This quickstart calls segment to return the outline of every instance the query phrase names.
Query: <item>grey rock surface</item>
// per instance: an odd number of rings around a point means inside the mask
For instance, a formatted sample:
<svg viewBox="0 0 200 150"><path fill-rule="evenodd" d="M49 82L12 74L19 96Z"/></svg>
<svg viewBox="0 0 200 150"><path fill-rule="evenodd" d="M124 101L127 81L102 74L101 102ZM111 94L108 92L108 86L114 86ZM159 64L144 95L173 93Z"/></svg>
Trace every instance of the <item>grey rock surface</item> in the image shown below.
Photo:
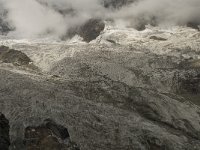
<svg viewBox="0 0 200 150"><path fill-rule="evenodd" d="M82 150L199 150L200 144L200 123L199 92L200 88L199 83L199 54L199 32L191 29L181 29L171 34L160 30L159 32L152 30L149 34L147 31L143 32L119 30L115 31L111 29L106 31L90 44L81 42L74 43L26 42L1 41L14 49L19 50L27 55L40 70L33 71L10 64L0 63L0 109L10 121L11 150L23 150L24 133L28 127L38 127L43 124L45 119L49 118L55 121L57 124L67 128L71 140L76 142L78 146ZM165 38L167 40L161 40L149 39L154 35ZM109 40L115 41L110 44Z"/></svg>

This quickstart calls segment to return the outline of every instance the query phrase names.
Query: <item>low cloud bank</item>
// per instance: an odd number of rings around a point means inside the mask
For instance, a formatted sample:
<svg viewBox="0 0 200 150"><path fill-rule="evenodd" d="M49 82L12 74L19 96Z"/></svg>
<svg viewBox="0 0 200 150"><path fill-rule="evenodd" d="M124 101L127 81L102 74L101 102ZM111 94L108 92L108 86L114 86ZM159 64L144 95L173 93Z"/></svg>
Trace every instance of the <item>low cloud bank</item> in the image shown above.
<svg viewBox="0 0 200 150"><path fill-rule="evenodd" d="M200 0L126 0L127 2L122 3L118 0L55 0L0 0L0 19L7 23L11 26L13 30L8 34L13 36L30 38L34 37L49 36L60 37L66 34L68 30L72 27L77 26L82 24L86 21L91 18L100 18L104 20L108 19L114 21L116 25L120 25L138 28L146 24L159 25L185 25L188 23L193 22L200 25ZM104 6L109 4L112 6L118 6L117 9L112 9L110 6L109 8ZM125 6L119 7L119 5ZM126 5L123 4L130 4Z"/></svg>

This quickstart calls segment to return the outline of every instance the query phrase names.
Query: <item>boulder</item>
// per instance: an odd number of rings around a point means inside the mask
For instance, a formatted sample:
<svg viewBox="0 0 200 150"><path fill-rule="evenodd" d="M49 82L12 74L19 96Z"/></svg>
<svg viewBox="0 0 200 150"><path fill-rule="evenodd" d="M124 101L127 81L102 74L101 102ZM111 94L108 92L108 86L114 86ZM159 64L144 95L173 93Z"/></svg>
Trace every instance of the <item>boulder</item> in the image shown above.
<svg viewBox="0 0 200 150"><path fill-rule="evenodd" d="M106 8L114 8L117 9L115 8L120 8L124 6L132 3L136 1L137 0L103 0L103 6Z"/></svg>
<svg viewBox="0 0 200 150"><path fill-rule="evenodd" d="M43 124L40 125L35 127L33 125L32 127L30 126L25 129L25 136L24 143L27 150L41 150L39 149L46 150L79 150L78 146L70 140L70 136L68 132L67 128L55 123L55 122L49 119L46 119Z"/></svg>
<svg viewBox="0 0 200 150"><path fill-rule="evenodd" d="M67 38L65 37L71 38L75 35L78 35L82 37L84 41L88 42L88 43L93 40L97 38L104 29L105 28L105 24L103 20L99 19L93 19L95 18L91 19L90 19L87 21L82 25L73 27L69 29L67 35L64 37L61 38L63 39Z"/></svg>
<svg viewBox="0 0 200 150"><path fill-rule="evenodd" d="M89 42L97 38L104 29L105 27L105 23L100 19L91 19L87 21L84 25L79 28L78 34L82 37L84 41Z"/></svg>
<svg viewBox="0 0 200 150"><path fill-rule="evenodd" d="M4 63L11 63L15 65L22 66L30 64L32 62L30 58L25 54L22 52L17 50L11 49L8 47L4 46L0 46L0 61Z"/></svg>
<svg viewBox="0 0 200 150"><path fill-rule="evenodd" d="M162 41L166 41L168 39L156 36L151 36L150 39L155 40Z"/></svg>

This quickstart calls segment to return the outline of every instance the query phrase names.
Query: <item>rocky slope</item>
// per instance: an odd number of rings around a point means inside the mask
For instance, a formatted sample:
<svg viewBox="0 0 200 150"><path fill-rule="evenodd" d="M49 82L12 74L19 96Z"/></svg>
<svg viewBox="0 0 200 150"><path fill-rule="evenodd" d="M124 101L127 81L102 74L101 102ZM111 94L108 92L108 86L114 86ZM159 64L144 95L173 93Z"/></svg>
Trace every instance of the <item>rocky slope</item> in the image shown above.
<svg viewBox="0 0 200 150"><path fill-rule="evenodd" d="M197 30L185 27L176 27L163 29L156 27L148 27L143 31L137 31L133 29L121 29L106 25L104 30L98 38L88 43L83 42L80 37L76 36L70 40L65 42L42 39L33 40L17 40L1 37L0 44L19 51L25 54L29 57L35 67L29 67L21 65L15 65L11 62L1 62L0 67L0 110L8 119L10 123L10 130L11 144L10 149L22 150L28 147L23 141L30 138L26 133L30 131L40 131L45 134L37 135L44 138L47 144L53 139L54 146L58 146L57 149L65 149L59 147L67 140L62 140L60 135L55 133L55 128L51 131L57 136L46 139L49 134L49 129L43 121L47 119L54 120L60 126L66 128L70 136L70 140L75 142L75 147L85 150L199 150L200 144L200 110L199 106L200 74L199 70L200 64L200 39L199 41L200 34ZM34 145L41 147L48 147L43 140L42 144ZM56 133L60 131L56 127Z"/></svg>

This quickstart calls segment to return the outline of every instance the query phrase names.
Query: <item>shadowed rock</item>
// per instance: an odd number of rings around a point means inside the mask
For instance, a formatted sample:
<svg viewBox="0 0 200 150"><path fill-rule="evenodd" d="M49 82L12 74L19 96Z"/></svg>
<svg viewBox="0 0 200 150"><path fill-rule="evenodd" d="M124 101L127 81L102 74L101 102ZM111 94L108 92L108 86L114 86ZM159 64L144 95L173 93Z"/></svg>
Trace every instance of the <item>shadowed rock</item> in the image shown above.
<svg viewBox="0 0 200 150"><path fill-rule="evenodd" d="M198 94L200 91L200 74L196 76L193 76L188 74L185 78L181 79L180 79L179 83L180 81L180 91L181 93Z"/></svg>
<svg viewBox="0 0 200 150"><path fill-rule="evenodd" d="M105 23L100 19L90 19L82 25L81 26L77 26L70 28L66 36L67 37L71 38L75 35L77 34L78 35L82 37L84 41L89 42L97 38L104 29L105 27ZM65 38L64 36L63 39Z"/></svg>
<svg viewBox="0 0 200 150"><path fill-rule="evenodd" d="M0 34L5 34L9 32L10 30L11 32L11 28L10 28L8 23L4 22L0 17Z"/></svg>
<svg viewBox="0 0 200 150"><path fill-rule="evenodd" d="M192 29L200 30L199 26L200 24L195 22L188 22L187 25L187 27L194 28Z"/></svg>
<svg viewBox="0 0 200 150"><path fill-rule="evenodd" d="M120 8L124 6L132 3L136 1L137 0L103 0L103 4L105 8Z"/></svg>
<svg viewBox="0 0 200 150"><path fill-rule="evenodd" d="M18 51L13 49L9 49L9 47L4 46L0 46L0 61L4 63L11 63L15 65L21 66L30 64L32 62L30 58L25 54L20 51Z"/></svg>
<svg viewBox="0 0 200 150"><path fill-rule="evenodd" d="M0 113L0 150L8 150L9 148L10 143L9 132L9 127L10 129L9 125L9 122L5 117L4 115Z"/></svg>
<svg viewBox="0 0 200 150"><path fill-rule="evenodd" d="M55 123L55 122L49 119L46 119L43 124L39 126L35 127L27 127L25 130L25 141L24 139L25 146L27 150L69 150L79 150L78 146L75 143L71 142L69 134L67 128L64 127Z"/></svg>
<svg viewBox="0 0 200 150"><path fill-rule="evenodd" d="M6 18L7 18L8 12L8 10L5 10L1 5L3 4L0 4L0 35L3 34L1 35L6 35L8 32L13 30L13 26L12 28L9 23Z"/></svg>
<svg viewBox="0 0 200 150"><path fill-rule="evenodd" d="M158 25L158 21L156 17L154 16L147 18L144 17L146 16L141 15L137 17L137 22L132 23L135 24L133 26L136 30L141 31L145 30L146 29L146 25L157 26Z"/></svg>
<svg viewBox="0 0 200 150"><path fill-rule="evenodd" d="M155 40L162 41L166 41L167 39L161 37L155 36L151 36L150 39Z"/></svg>
<svg viewBox="0 0 200 150"><path fill-rule="evenodd" d="M84 41L89 42L97 38L104 29L105 27L105 25L103 21L99 19L91 19L87 21L84 25L80 27L79 31L79 35L83 38Z"/></svg>

